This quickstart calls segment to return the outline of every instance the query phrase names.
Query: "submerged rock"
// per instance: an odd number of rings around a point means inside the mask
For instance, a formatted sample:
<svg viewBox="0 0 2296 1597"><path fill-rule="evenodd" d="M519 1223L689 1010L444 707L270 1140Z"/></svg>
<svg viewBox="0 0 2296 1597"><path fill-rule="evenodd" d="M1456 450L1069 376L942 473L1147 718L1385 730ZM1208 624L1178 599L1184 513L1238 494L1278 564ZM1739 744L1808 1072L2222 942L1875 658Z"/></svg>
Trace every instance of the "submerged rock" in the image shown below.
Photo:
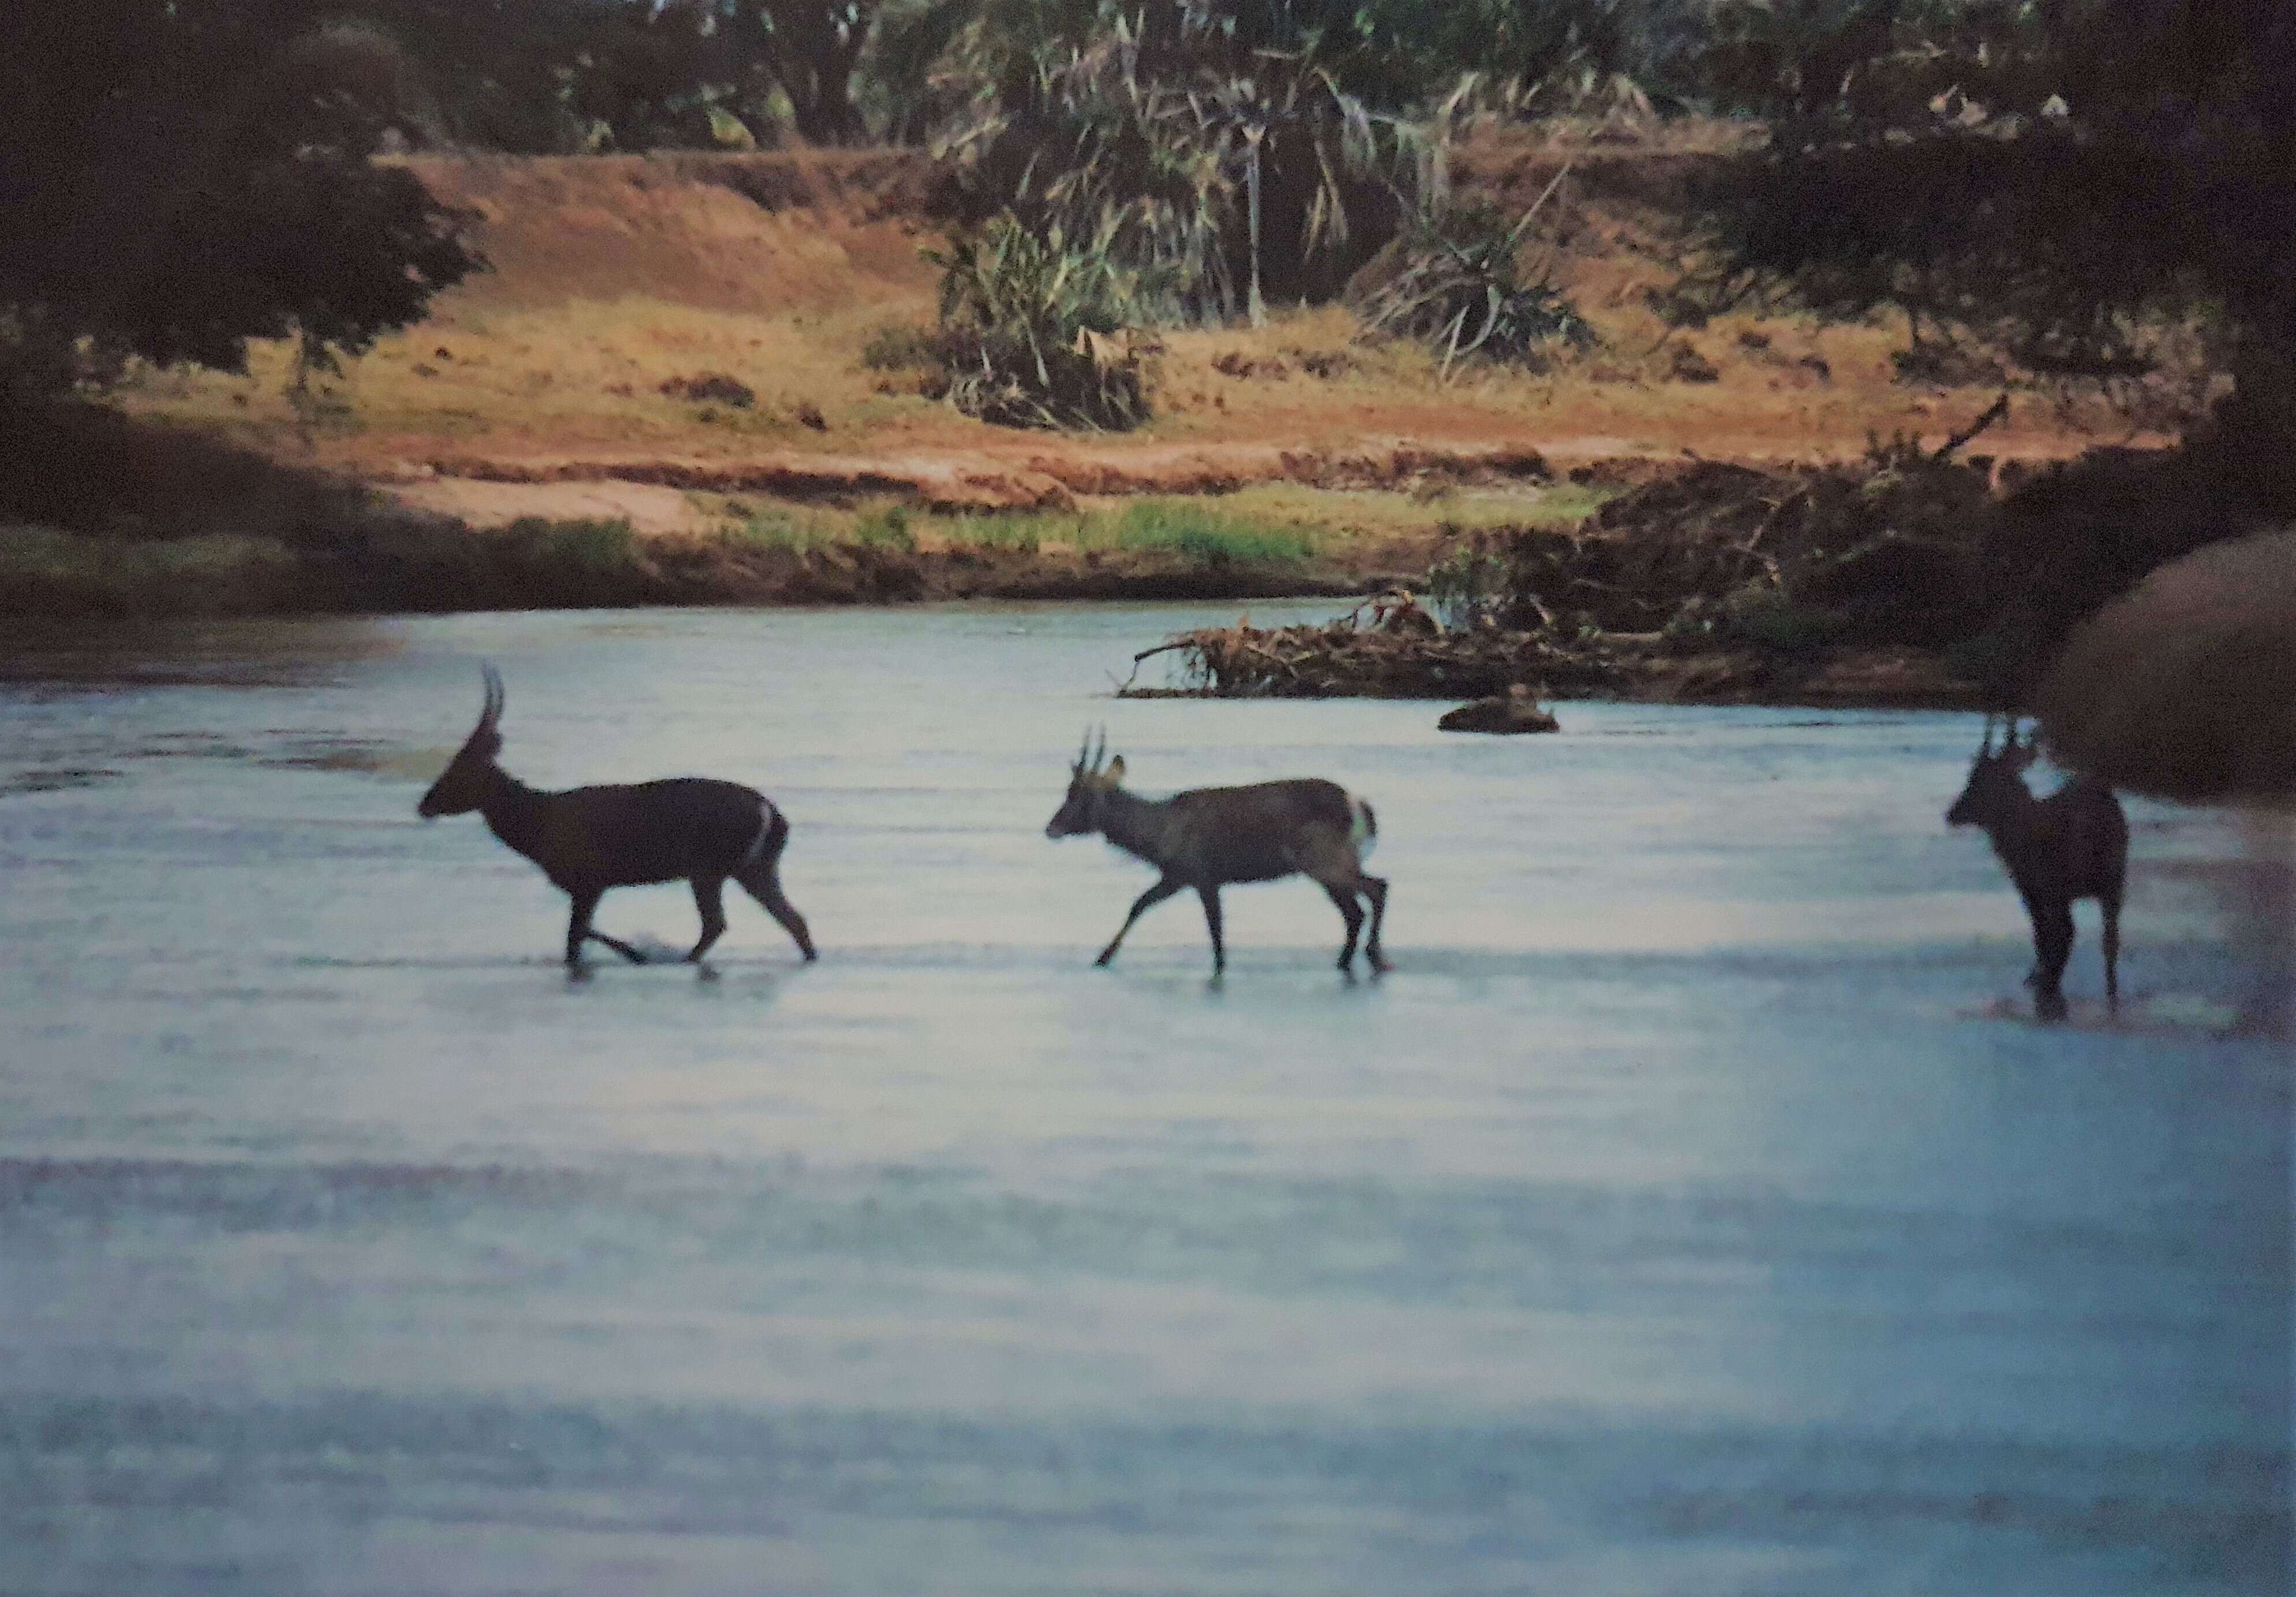
<svg viewBox="0 0 2296 1597"><path fill-rule="evenodd" d="M1510 686L1505 694L1474 700L1454 708L1438 721L1439 729L1501 734L1556 732L1560 728L1553 715L1541 708L1527 686L1519 684Z"/></svg>

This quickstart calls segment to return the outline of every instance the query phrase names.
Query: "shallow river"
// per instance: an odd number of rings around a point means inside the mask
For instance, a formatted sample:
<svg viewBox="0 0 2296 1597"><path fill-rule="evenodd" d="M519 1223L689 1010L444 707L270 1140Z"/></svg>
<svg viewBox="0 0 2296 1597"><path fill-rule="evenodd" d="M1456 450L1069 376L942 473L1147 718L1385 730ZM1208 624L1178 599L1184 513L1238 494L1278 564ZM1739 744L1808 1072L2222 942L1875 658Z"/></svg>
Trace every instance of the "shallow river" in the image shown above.
<svg viewBox="0 0 2296 1597"><path fill-rule="evenodd" d="M1942 827L1975 733L1971 717L1565 705L1557 738L1441 735L1430 704L1111 701L1132 650L1234 610L1041 607L862 612L549 614L168 629L0 645L0 1592L1812 1594L2140 1594L2282 1591L2290 1532L2290 1071L2273 1049L2211 1035L2235 988L2205 887L2232 843L2213 820L2136 805L2127 1025L2103 1025L2093 911L2083 906L2067 1028L2022 1019L2023 918L1980 838ZM813 967L738 893L713 968L556 965L565 900L470 817L423 825L413 807L476 717L481 657L507 676L506 766L548 786L696 771L764 787L794 823L783 879L824 950ZM1324 773L1378 806L1393 975L1344 984L1331 905L1299 880L1228 894L1229 978L1215 987L1193 900L1152 911L1111 971L1089 962L1149 874L1097 843L1044 838L1084 725L1104 720L1139 789ZM602 929L682 948L693 906L679 886L610 894Z"/></svg>

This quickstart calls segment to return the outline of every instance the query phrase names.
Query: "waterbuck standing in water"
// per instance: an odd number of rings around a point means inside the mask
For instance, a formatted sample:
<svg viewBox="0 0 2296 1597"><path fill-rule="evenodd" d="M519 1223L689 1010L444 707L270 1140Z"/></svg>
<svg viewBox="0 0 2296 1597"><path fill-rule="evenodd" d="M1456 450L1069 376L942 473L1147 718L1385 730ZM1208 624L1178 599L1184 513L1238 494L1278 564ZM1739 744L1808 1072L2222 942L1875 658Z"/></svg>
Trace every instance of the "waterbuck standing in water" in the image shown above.
<svg viewBox="0 0 2296 1597"><path fill-rule="evenodd" d="M1988 716L1982 744L1963 791L1947 813L1948 825L1975 824L1983 830L2025 904L2032 925L2037 960L2026 980L2035 992L2037 1011L2043 1020L2062 1020L2068 1008L2060 986L2076 933L2070 905L2081 897L2095 898L2102 911L2105 987L2109 1012L2118 1013L2119 918L2124 895L2128 833L2123 811L2109 786L2090 777L2076 776L2046 799L2036 799L2025 784L2024 773L2038 757L2038 732L2020 744L2013 717L2000 751L1993 749L1993 722Z"/></svg>
<svg viewBox="0 0 2296 1597"><path fill-rule="evenodd" d="M1346 935L1337 964L1349 971L1365 917L1358 897L1372 905L1365 959L1375 972L1389 969L1380 946L1388 882L1361 869L1378 831L1372 807L1330 781L1298 779L1184 791L1163 800L1150 800L1123 790L1124 759L1107 760L1105 732L1095 754L1089 732L1074 764L1066 798L1045 830L1052 839L1094 833L1161 872L1160 878L1135 901L1123 924L1095 962L1109 965L1132 926L1146 910L1185 889L1194 888L1202 903L1218 976L1225 968L1219 889L1225 884L1267 881L1300 872L1322 885L1345 921Z"/></svg>
<svg viewBox="0 0 2296 1597"><path fill-rule="evenodd" d="M504 697L500 676L487 665L485 706L475 730L417 807L425 820L478 810L498 839L536 864L571 900L564 962L578 968L583 942L595 939L636 964L646 962L638 951L591 928L591 917L603 893L611 888L689 880L702 922L700 939L685 958L698 962L726 928L720 897L727 878L740 883L794 939L807 962L817 957L805 921L780 889L777 867L790 829L775 806L751 788L724 781L693 777L544 792L521 783L496 763L503 744L497 727Z"/></svg>

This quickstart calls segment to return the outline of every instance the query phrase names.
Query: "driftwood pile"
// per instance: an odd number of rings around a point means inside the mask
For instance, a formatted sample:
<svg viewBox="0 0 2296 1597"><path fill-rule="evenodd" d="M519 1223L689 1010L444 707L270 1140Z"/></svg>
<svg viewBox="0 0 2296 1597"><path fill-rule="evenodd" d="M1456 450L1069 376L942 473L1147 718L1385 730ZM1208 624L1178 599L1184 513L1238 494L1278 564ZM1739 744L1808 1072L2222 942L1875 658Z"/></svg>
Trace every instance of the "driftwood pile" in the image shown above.
<svg viewBox="0 0 2296 1597"><path fill-rule="evenodd" d="M1565 647L1550 637L1493 627L1444 633L1405 594L1367 604L1328 624L1259 628L1241 620L1234 626L1181 633L1135 656L1135 667L1153 655L1179 654L1179 685L1159 688L1121 684L1119 697L1366 697L1451 700L1505 694L1515 684L1562 692L1599 692L1615 685L1618 675L1607 654L1597 646Z"/></svg>
<svg viewBox="0 0 2296 1597"><path fill-rule="evenodd" d="M1905 437L1874 444L1863 463L1770 469L1701 462L1621 494L1571 530L1526 526L1472 533L1429 573L1430 600L1452 624L1447 628L1403 593L1386 595L1332 623L1258 629L1245 623L1180 634L1134 659L1176 653L1177 686L1119 689L1127 696L1503 698L1518 684L1543 696L1620 693L1749 700L1816 692L1812 681L1851 657L1930 655L1972 638L2000 611L2008 585L1987 535L1998 523L1987 462L1956 463L1951 455L2006 410L1999 402L1935 451ZM1969 688L1940 667L1915 683L1898 659L1884 697L1965 695Z"/></svg>

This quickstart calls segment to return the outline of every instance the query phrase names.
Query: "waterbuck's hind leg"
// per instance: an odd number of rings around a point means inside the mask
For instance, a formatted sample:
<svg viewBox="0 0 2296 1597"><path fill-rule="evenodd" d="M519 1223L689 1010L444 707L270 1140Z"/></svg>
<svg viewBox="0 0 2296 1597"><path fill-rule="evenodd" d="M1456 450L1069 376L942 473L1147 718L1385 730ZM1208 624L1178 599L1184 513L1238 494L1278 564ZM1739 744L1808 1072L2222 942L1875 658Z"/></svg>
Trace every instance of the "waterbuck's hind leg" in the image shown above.
<svg viewBox="0 0 2296 1597"><path fill-rule="evenodd" d="M690 881L701 924L699 940L685 957L686 962L698 963L723 933L726 925L722 905L723 878L697 873Z"/></svg>
<svg viewBox="0 0 2296 1597"><path fill-rule="evenodd" d="M2108 1013L2117 1018L2119 1011L2118 996L2117 962L2120 945L2119 922L2120 905L2118 897L2109 895L2100 899L2103 919L2102 944L2103 957Z"/></svg>
<svg viewBox="0 0 2296 1597"><path fill-rule="evenodd" d="M1382 953L1382 933L1389 885L1385 879L1366 874L1359 874L1359 889L1372 905L1369 935L1365 948L1366 962L1375 972L1383 972L1391 968Z"/></svg>
<svg viewBox="0 0 2296 1597"><path fill-rule="evenodd" d="M1160 880L1139 896L1131 907L1124 922L1095 962L1097 966L1106 966L1111 962L1125 937L1143 913L1148 909L1177 893L1185 884L1168 876Z"/></svg>
<svg viewBox="0 0 2296 1597"><path fill-rule="evenodd" d="M742 887L793 939L806 962L813 962L818 957L805 919L782 890L775 862L750 868L734 878Z"/></svg>
<svg viewBox="0 0 2296 1597"><path fill-rule="evenodd" d="M2034 979L2037 1014L2045 1020L2063 1020L2069 1010L2062 990L2062 981L2074 939L2074 923L2069 902L2061 902L2054 905L2031 906L2038 961Z"/></svg>
<svg viewBox="0 0 2296 1597"><path fill-rule="evenodd" d="M1328 881L1321 884L1345 922L1345 938L1337 963L1341 970L1350 970L1365 915L1357 901L1357 891L1353 884L1335 884Z"/></svg>

